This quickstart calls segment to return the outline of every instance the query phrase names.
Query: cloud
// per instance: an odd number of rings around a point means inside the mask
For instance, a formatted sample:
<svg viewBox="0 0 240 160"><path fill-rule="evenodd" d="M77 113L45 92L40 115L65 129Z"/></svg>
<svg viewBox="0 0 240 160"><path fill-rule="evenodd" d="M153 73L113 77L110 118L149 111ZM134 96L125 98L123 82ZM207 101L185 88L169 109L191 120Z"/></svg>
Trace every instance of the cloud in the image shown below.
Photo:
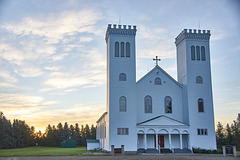
<svg viewBox="0 0 240 160"><path fill-rule="evenodd" d="M91 37L80 37L80 42L89 42L93 40L93 38Z"/></svg>
<svg viewBox="0 0 240 160"><path fill-rule="evenodd" d="M34 17L28 17L24 18L21 22L9 24L4 24L3 23L2 28L8 31L18 35L27 35L27 36L31 35L43 37L45 41L46 41L50 44L55 44L57 43L65 37L63 36L72 35L73 35L77 33L84 33L82 32L94 34L96 35L102 32L99 29L94 27L94 24L101 19L102 19L101 13L94 10L88 9L84 9L80 11L66 11L59 13L48 13L32 18Z"/></svg>
<svg viewBox="0 0 240 160"><path fill-rule="evenodd" d="M36 121L38 117L42 117L42 120L41 125L35 127L39 127L43 128L42 126L47 124L51 121L51 125L56 125L60 122L63 123L67 121L69 125L72 124L78 123L81 124L95 124L98 119L101 115L105 108L106 107L102 104L88 103L84 104L76 104L71 107L68 107L68 109L59 109L59 108L53 111L45 111L41 112L36 115L35 114ZM54 114L51 113L55 112L54 113Z"/></svg>
<svg viewBox="0 0 240 160"><path fill-rule="evenodd" d="M0 105L0 111L2 111L6 114L14 118L20 117L27 116L31 115L40 111L47 107L59 104L59 102L57 101L44 101L44 98L40 96L34 96L22 94L0 94L0 100L1 98Z"/></svg>
<svg viewBox="0 0 240 160"><path fill-rule="evenodd" d="M82 49L81 51L82 53L74 56L74 60L72 60L70 64L67 65L69 66L64 68L60 71L53 71L48 74L46 80L42 83L48 87L52 87L52 89L67 89L72 87L76 87L80 86L85 87L93 87L104 84L106 78L105 73L106 65L104 56L95 48L92 49Z"/></svg>
<svg viewBox="0 0 240 160"><path fill-rule="evenodd" d="M44 69L51 71L57 71L62 68L59 66L50 66L48 67L44 67Z"/></svg>
<svg viewBox="0 0 240 160"><path fill-rule="evenodd" d="M75 104L71 106L67 106L68 109L64 109L59 107L52 107L58 102L49 102L49 106L48 107L52 106L51 110L36 108L31 108L23 110L15 110L8 112L4 112L5 116L9 119L13 119L17 118L20 119L24 119L28 125L32 126L33 124L37 131L40 129L44 130L44 128L46 128L48 124L56 126L59 122L63 124L67 121L68 125L77 123L80 125L90 124L95 124L98 119L106 108L104 104L95 103L91 103ZM41 119L41 121L38 120Z"/></svg>
<svg viewBox="0 0 240 160"><path fill-rule="evenodd" d="M210 33L212 34L211 37L211 41L216 41L221 40L233 35L232 33L227 32L224 30L225 31L214 29L216 30L212 32L214 33Z"/></svg>
<svg viewBox="0 0 240 160"><path fill-rule="evenodd" d="M67 89L62 92L75 92L79 90L77 89Z"/></svg>
<svg viewBox="0 0 240 160"><path fill-rule="evenodd" d="M234 52L240 52L240 45L237 46L232 49Z"/></svg>
<svg viewBox="0 0 240 160"><path fill-rule="evenodd" d="M1 52L0 57L2 58L9 61L9 62L13 61L17 61L14 63L24 60L25 57L23 55L18 49L14 47L9 44L7 44L2 41L0 41L0 54Z"/></svg>
<svg viewBox="0 0 240 160"><path fill-rule="evenodd" d="M42 70L40 68L36 67L32 64L24 64L24 65L20 67L16 67L15 72L17 74L22 77L35 77L39 76L43 74Z"/></svg>
<svg viewBox="0 0 240 160"><path fill-rule="evenodd" d="M18 79L12 75L11 74L8 70L5 69L5 66L3 71L3 68L0 68L0 77L4 79L6 81L12 83L14 83L18 82Z"/></svg>
<svg viewBox="0 0 240 160"><path fill-rule="evenodd" d="M168 31L166 29L157 27L157 28L141 25L139 27L138 40L139 38L138 46L141 46L138 48L138 52L137 54L138 58L152 58L156 56L157 54L161 59L166 58L174 58L175 56L175 49L173 44L171 48L172 40L172 39L168 37L169 35Z"/></svg>
<svg viewBox="0 0 240 160"><path fill-rule="evenodd" d="M62 54L53 56L52 59L55 61L62 60L64 57L70 55L68 53L64 53Z"/></svg>
<svg viewBox="0 0 240 160"><path fill-rule="evenodd" d="M100 74L94 75L94 71L92 74L91 71L84 71L80 73L60 72L55 72L50 74L50 78L45 81L44 80L44 84L52 87L55 89L63 89L71 87L84 86L92 87L103 84L105 82L103 78L105 77L105 73L104 76Z"/></svg>
<svg viewBox="0 0 240 160"><path fill-rule="evenodd" d="M16 86L10 83L6 82L0 82L0 86L1 88L6 87L6 88L11 87L16 87Z"/></svg>
<svg viewBox="0 0 240 160"><path fill-rule="evenodd" d="M42 102L43 100L43 98L39 96L32 96L20 94L0 94L0 98L1 100L0 105L4 107L11 107L28 106L35 106Z"/></svg>
<svg viewBox="0 0 240 160"><path fill-rule="evenodd" d="M79 52L83 47L82 43L89 43L94 39L93 36L104 34L102 30L95 27L95 24L102 19L101 13L96 10L90 9L83 9L79 11L66 11L40 14L33 16L28 16L17 22L3 23L0 28L2 33L7 35L0 39L0 57L7 61L9 64L14 65L14 73L22 77L37 77L45 74L45 72L57 71L62 67L49 68L49 63L53 63L62 60L68 56L71 58L70 52ZM70 83L74 86L79 79L73 79ZM6 76L6 74L1 76Z"/></svg>

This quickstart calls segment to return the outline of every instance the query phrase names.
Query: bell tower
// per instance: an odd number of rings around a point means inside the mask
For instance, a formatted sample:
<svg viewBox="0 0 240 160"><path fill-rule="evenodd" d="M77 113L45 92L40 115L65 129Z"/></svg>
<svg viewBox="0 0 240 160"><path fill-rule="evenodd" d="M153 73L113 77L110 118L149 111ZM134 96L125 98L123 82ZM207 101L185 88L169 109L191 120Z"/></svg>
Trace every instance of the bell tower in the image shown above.
<svg viewBox="0 0 240 160"><path fill-rule="evenodd" d="M183 112L184 122L190 125L190 129L189 142L192 147L198 147L212 150L216 149L216 142L214 122L213 100L212 93L211 70L210 53L209 40L211 35L209 30L199 30L185 29L176 37L175 42L177 49L177 58L178 80L179 83L183 84Z"/></svg>
<svg viewBox="0 0 240 160"><path fill-rule="evenodd" d="M109 24L107 29L105 38L107 45L107 110L109 118L108 127L109 143L109 147L113 144L116 148L120 148L123 144L126 151L137 151L136 122L136 67L135 46L136 26L126 25L113 25Z"/></svg>

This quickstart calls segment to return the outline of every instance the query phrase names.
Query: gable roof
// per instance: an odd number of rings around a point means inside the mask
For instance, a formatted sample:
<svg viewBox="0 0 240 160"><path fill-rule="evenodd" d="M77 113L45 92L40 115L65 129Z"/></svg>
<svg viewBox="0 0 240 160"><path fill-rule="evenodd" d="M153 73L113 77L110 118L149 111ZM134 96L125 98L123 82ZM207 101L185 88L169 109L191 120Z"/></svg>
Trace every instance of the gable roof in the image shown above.
<svg viewBox="0 0 240 160"><path fill-rule="evenodd" d="M165 71L159 66L157 64L152 70L147 73L147 74L137 81L137 84L147 77L149 75L155 70L158 69L159 70L164 74L171 80L180 87L183 87L181 86L183 85L178 82Z"/></svg>
<svg viewBox="0 0 240 160"><path fill-rule="evenodd" d="M161 125L161 126L163 125L174 126L178 125L176 126L189 126L189 125L174 119L166 116L165 115L161 115L156 117L155 117L151 119L141 122L136 125L140 126L145 125L149 125L153 126L154 125L159 125L157 126Z"/></svg>

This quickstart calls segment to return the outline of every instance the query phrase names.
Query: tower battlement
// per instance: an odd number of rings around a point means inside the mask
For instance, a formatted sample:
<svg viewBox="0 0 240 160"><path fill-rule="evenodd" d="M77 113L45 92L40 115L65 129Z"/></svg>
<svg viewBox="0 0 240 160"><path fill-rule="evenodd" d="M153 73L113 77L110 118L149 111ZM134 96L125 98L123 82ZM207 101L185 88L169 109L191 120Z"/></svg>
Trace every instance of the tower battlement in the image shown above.
<svg viewBox="0 0 240 160"><path fill-rule="evenodd" d="M205 30L189 29L184 29L175 39L175 44L178 45L185 39L189 39L204 40L209 40L210 38L210 30Z"/></svg>
<svg viewBox="0 0 240 160"><path fill-rule="evenodd" d="M108 25L105 37L106 42L107 42L109 34L124 35L134 35L135 37L136 33L137 30L135 25L120 25L112 24L108 24Z"/></svg>

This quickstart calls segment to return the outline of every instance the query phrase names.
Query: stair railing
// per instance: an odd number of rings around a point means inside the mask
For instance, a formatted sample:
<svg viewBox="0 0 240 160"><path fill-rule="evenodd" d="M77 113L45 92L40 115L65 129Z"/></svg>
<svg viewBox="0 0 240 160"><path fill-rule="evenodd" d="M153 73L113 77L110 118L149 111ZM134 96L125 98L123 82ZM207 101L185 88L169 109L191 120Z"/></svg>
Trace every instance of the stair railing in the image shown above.
<svg viewBox="0 0 240 160"><path fill-rule="evenodd" d="M171 150L173 154L174 152L174 147L171 143Z"/></svg>
<svg viewBox="0 0 240 160"><path fill-rule="evenodd" d="M192 146L188 143L187 142L188 148L191 152L192 153L193 153Z"/></svg>
<svg viewBox="0 0 240 160"><path fill-rule="evenodd" d="M158 151L160 155L161 152L160 145L158 145Z"/></svg>

